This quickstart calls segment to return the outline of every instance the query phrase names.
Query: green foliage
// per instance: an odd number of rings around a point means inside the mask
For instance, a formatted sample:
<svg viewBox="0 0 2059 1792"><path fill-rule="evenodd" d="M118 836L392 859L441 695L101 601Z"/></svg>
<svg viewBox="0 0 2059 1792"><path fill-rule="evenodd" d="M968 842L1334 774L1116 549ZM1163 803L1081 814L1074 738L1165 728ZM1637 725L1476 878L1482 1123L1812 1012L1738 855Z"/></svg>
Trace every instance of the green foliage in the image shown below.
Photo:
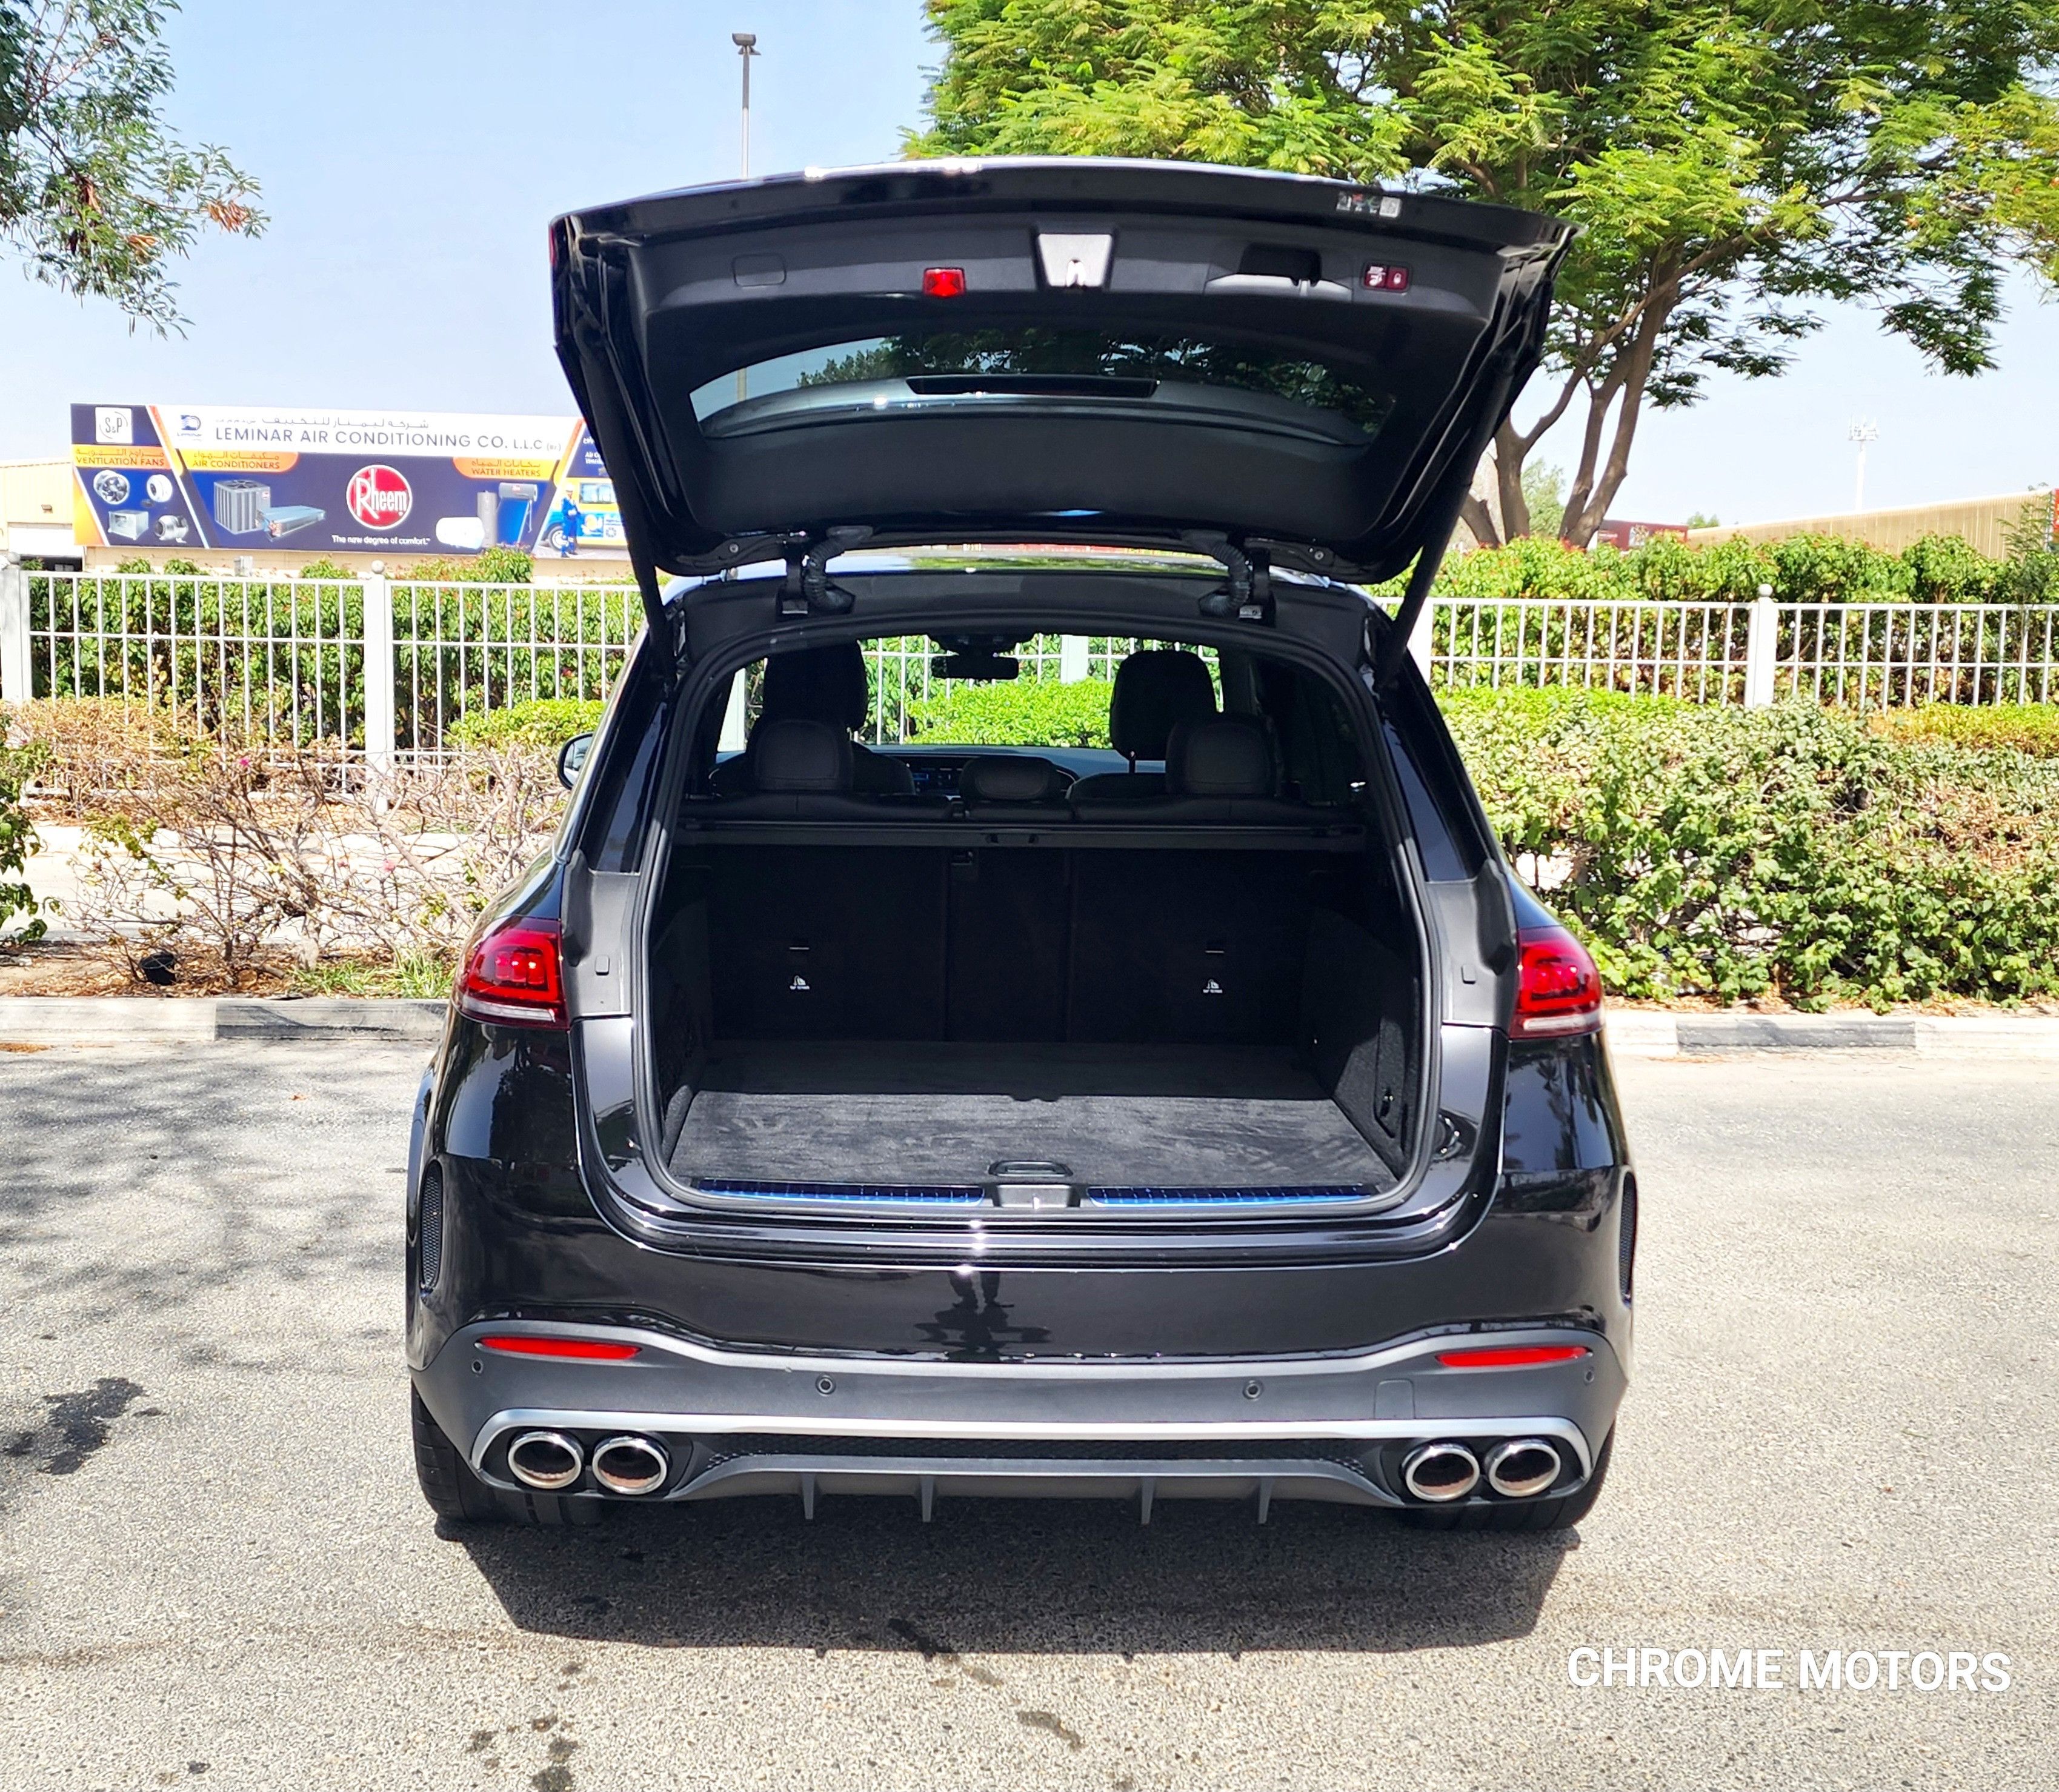
<svg viewBox="0 0 2059 1792"><path fill-rule="evenodd" d="M1872 731L1891 739L1946 743L1967 749L2011 751L2044 758L2059 758L2059 704L1965 705L1936 703L1914 709L1877 712L1867 719Z"/></svg>
<svg viewBox="0 0 2059 1792"><path fill-rule="evenodd" d="M2006 1002L2059 992L2059 759L1878 733L1853 716L1801 703L1750 711L1563 691L1449 691L1440 701L1496 829L1519 866L1570 861L1571 878L1543 894L1591 945L1609 987L1630 998L1778 994L1804 1007L1842 999L1884 1005L1949 995Z"/></svg>
<svg viewBox="0 0 2059 1792"><path fill-rule="evenodd" d="M1966 373L1986 368L2008 263L2059 276L2059 0L1970 0L1964 6L1802 6L1784 0L1464 0L1380 9L1339 0L928 0L945 56L930 94L931 128L910 145L917 154L1077 153L1169 157L1410 184L1553 213L1584 226L1563 265L1547 358L1559 389L1531 428L1503 425L1495 444L1502 515L1520 533L1524 457L1576 400L1587 413L1563 528L1572 540L1588 541L1623 481L1642 408L1693 403L1711 372L1775 374L1819 320L1810 302L1866 301L1939 368Z"/></svg>
<svg viewBox="0 0 2059 1792"><path fill-rule="evenodd" d="M48 749L36 742L24 747L10 746L7 712L0 710L0 946L19 944L40 938L47 928L38 911L43 906L34 896L23 874L36 838L22 801L26 786L48 763ZM10 930L6 924L17 914L29 917L24 926Z"/></svg>
<svg viewBox="0 0 2059 1792"><path fill-rule="evenodd" d="M1538 463L1524 465L1519 479L1527 512L1529 533L1552 540L1559 537L1565 512L1565 476L1563 469L1554 464Z"/></svg>
<svg viewBox="0 0 2059 1792"><path fill-rule="evenodd" d="M599 700L555 699L530 700L466 715L447 730L446 739L458 747L532 749L553 752L575 737L597 728L603 706Z"/></svg>
<svg viewBox="0 0 2059 1792"><path fill-rule="evenodd" d="M526 584L532 581L534 562L530 556L519 548L496 545L472 556L428 559L412 563L406 573L406 583L444 583Z"/></svg>
<svg viewBox="0 0 2059 1792"><path fill-rule="evenodd" d="M1781 602L1887 601L1905 603L1986 603L2015 601L2021 577L2015 563L1983 556L1958 536L1925 536L1898 554L1838 536L1798 535L1774 542L1754 543L1739 538L1701 545L1662 536L1625 552L1604 547L1587 552L1542 535L1448 559L1439 577L1439 595L1482 599L1519 597L1647 598L1749 603L1762 583L1770 584ZM1401 580L1384 589L1398 593Z"/></svg>
<svg viewBox="0 0 2059 1792"><path fill-rule="evenodd" d="M1108 715L1112 685L1109 680L1093 677L1071 683L1028 678L993 683L959 683L946 693L908 706L911 741L969 745L1013 745L1095 747L1109 747Z"/></svg>
<svg viewBox="0 0 2059 1792"><path fill-rule="evenodd" d="M266 221L253 205L257 185L214 145L185 146L168 129L160 109L174 78L162 31L177 0L71 0L63 5L0 0L0 229L37 277L72 294L109 298L131 318L165 333L181 325L166 269L172 259L189 255L203 229L254 237Z"/></svg>
<svg viewBox="0 0 2059 1792"><path fill-rule="evenodd" d="M450 993L453 967L448 958L431 953L402 951L389 960L368 958L325 959L313 966L296 966L291 978L295 993L312 996L445 999Z"/></svg>

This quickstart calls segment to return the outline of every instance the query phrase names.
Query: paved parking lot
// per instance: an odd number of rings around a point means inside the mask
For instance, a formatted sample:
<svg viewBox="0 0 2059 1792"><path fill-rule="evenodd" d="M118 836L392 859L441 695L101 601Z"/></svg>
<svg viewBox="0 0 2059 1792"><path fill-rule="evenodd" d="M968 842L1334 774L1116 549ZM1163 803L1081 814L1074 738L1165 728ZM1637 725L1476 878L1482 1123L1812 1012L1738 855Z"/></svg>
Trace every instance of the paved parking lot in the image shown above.
<svg viewBox="0 0 2059 1792"><path fill-rule="evenodd" d="M1854 1054L1621 1065L1646 1190L1639 1368L1607 1495L1576 1535L1504 1539L1418 1535L1355 1509L1284 1506L1260 1529L1248 1510L1164 1505L1145 1529L1129 1507L946 1502L926 1528L912 1503L824 1500L812 1526L784 1501L635 1513L595 1531L438 1537L412 1483L398 1341L401 1165L419 1053L350 1045L218 1045L0 1052L0 1785L537 1788L643 1786L1993 1786L2049 1785L2059 1628L2053 1465L2059 1151L2052 1066ZM1567 1661L1579 1647L1782 1650L1783 1688L1571 1687ZM1798 1651L2005 1653L2007 1691L1796 1690Z"/></svg>

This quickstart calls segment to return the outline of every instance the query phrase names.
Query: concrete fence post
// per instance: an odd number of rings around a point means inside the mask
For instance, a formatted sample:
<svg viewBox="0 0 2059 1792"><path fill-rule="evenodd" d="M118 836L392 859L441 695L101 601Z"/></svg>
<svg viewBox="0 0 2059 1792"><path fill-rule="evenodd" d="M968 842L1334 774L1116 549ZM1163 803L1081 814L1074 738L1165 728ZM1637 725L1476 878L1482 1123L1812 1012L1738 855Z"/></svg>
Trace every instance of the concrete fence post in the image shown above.
<svg viewBox="0 0 2059 1792"><path fill-rule="evenodd" d="M392 586L381 563L374 562L361 582L364 635L363 668L365 754L368 775L375 779L389 778L394 768L396 739L395 653Z"/></svg>
<svg viewBox="0 0 2059 1792"><path fill-rule="evenodd" d="M1744 703L1747 707L1769 707L1774 701L1778 616L1770 585L1761 584L1748 614L1746 640Z"/></svg>
<svg viewBox="0 0 2059 1792"><path fill-rule="evenodd" d="M27 576L18 553L0 552L0 700L10 704L30 703L33 697L33 665L30 642Z"/></svg>
<svg viewBox="0 0 2059 1792"><path fill-rule="evenodd" d="M1065 683L1081 682L1089 677L1090 670L1089 656L1089 640L1086 636L1065 635L1060 637L1060 681Z"/></svg>

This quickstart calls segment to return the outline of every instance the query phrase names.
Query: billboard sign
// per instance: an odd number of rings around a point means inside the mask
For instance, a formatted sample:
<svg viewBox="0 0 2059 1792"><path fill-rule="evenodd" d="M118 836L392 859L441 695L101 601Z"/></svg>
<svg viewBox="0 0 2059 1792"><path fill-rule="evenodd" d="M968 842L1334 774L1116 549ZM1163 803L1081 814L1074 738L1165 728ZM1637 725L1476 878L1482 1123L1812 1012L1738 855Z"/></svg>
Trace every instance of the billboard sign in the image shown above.
<svg viewBox="0 0 2059 1792"><path fill-rule="evenodd" d="M72 406L75 536L81 545L469 556L497 546L518 548L540 559L626 553L612 484L579 417L84 404Z"/></svg>

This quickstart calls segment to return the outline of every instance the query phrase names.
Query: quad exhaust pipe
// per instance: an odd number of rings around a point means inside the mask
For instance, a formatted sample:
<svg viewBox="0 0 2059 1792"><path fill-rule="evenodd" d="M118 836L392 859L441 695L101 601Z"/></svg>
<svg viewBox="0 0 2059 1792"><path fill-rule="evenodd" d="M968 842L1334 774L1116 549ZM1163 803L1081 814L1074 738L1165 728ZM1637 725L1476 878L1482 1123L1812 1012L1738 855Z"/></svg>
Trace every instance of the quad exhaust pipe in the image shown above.
<svg viewBox="0 0 2059 1792"><path fill-rule="evenodd" d="M1494 1492L1508 1499L1530 1499L1544 1492L1560 1479L1564 1464L1559 1447L1546 1439L1530 1437L1503 1440L1487 1451L1484 1463L1467 1445L1450 1440L1418 1445L1403 1461L1402 1478L1408 1491L1416 1499L1433 1504L1453 1503L1472 1494L1484 1480Z"/></svg>
<svg viewBox="0 0 2059 1792"><path fill-rule="evenodd" d="M578 1479L584 1463L583 1452L576 1440L556 1431L537 1430L524 1432L515 1439L508 1451L508 1470L518 1482L536 1491L556 1492L569 1487Z"/></svg>
<svg viewBox="0 0 2059 1792"><path fill-rule="evenodd" d="M1454 1441L1422 1444L1410 1453L1403 1463L1403 1480L1408 1491L1416 1498L1429 1503L1445 1503L1464 1499L1475 1489L1481 1478L1480 1463L1471 1449Z"/></svg>
<svg viewBox="0 0 2059 1792"><path fill-rule="evenodd" d="M1545 1440L1533 1437L1505 1440L1487 1452L1484 1467L1488 1483L1497 1493L1511 1499L1530 1498L1544 1491L1559 1479L1563 1465L1557 1448Z"/></svg>
<svg viewBox="0 0 2059 1792"><path fill-rule="evenodd" d="M669 1459L663 1448L652 1440L631 1435L609 1437L595 1446L591 1460L594 1479L607 1491L620 1495L634 1496L651 1493L663 1487L669 1472Z"/></svg>

